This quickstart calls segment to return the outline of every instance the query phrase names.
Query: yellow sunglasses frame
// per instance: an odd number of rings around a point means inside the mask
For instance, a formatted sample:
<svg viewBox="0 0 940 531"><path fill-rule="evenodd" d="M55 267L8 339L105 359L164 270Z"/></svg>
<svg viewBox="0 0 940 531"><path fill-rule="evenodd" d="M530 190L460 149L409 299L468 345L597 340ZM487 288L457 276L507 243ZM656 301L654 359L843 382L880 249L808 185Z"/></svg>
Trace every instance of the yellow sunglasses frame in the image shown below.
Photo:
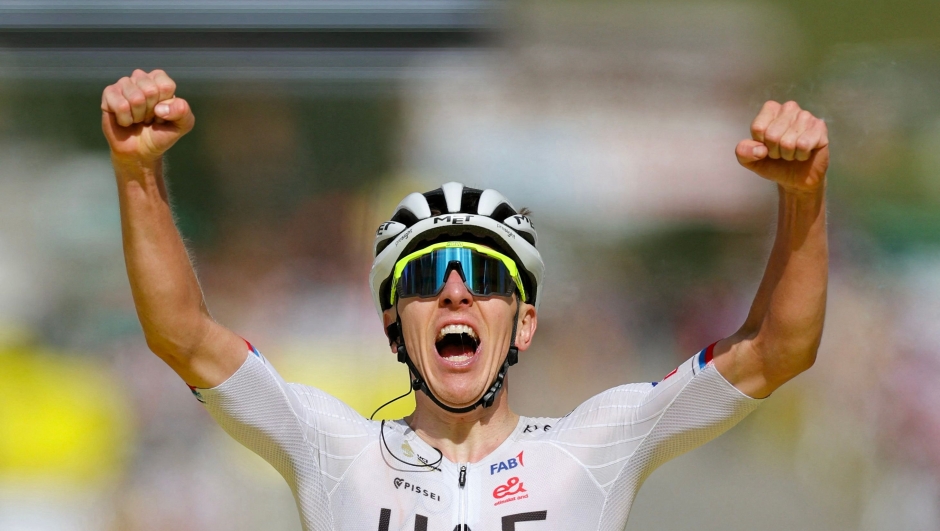
<svg viewBox="0 0 940 531"><path fill-rule="evenodd" d="M527 300L521 277L517 265L511 258L488 247L474 243L457 241L449 241L431 245L409 254L397 261L393 273L393 283L391 287L390 304L394 306L397 292L397 285L402 272L409 262L419 257L426 255L443 248L466 248L499 260L505 265L517 287L522 301Z"/></svg>

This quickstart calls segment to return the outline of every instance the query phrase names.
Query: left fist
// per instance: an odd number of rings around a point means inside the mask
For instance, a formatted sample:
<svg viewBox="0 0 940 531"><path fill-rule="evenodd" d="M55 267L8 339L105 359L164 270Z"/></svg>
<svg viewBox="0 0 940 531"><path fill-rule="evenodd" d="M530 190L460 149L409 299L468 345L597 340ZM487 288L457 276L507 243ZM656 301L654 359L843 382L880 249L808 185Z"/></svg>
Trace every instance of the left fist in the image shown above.
<svg viewBox="0 0 940 531"><path fill-rule="evenodd" d="M767 101L751 125L751 140L743 140L737 144L736 155L740 164L764 178L775 182L789 192L815 192L823 189L829 161L828 132L825 122L800 107L796 102L790 101L783 104L773 101Z"/></svg>

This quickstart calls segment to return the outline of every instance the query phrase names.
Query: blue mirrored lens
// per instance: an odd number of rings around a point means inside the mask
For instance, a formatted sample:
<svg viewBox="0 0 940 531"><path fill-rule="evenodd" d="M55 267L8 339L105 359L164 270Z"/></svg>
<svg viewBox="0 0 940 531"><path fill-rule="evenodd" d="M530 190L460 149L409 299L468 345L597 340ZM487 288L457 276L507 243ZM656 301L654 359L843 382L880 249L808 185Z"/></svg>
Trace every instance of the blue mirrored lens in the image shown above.
<svg viewBox="0 0 940 531"><path fill-rule="evenodd" d="M418 257L407 264L403 270L398 282L398 297L424 297L436 296L443 287L451 270L457 270L470 292L477 296L510 295L515 286L514 282L509 271L499 259L478 253L470 248L441 248L429 254Z"/></svg>

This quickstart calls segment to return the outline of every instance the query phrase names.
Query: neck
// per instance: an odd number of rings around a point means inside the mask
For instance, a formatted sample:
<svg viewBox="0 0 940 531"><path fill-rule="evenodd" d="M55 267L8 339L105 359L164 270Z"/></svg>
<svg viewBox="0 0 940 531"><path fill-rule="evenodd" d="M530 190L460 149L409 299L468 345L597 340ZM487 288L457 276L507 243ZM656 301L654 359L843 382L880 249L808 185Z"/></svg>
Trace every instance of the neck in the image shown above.
<svg viewBox="0 0 940 531"><path fill-rule="evenodd" d="M508 402L508 389L504 386L493 405L488 408L480 407L464 414L455 414L445 411L436 405L423 393L416 393L416 407L414 412L404 419L421 439L440 450L446 459L455 463L477 462L483 459L505 441L518 424L519 416L510 410Z"/></svg>

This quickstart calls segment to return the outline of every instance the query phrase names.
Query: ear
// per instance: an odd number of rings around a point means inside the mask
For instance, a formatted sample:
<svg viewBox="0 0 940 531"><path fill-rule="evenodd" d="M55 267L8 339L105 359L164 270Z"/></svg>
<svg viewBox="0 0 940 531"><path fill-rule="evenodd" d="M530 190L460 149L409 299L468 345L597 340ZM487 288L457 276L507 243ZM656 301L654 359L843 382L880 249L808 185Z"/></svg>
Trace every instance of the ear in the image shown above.
<svg viewBox="0 0 940 531"><path fill-rule="evenodd" d="M388 337L388 329L389 325L395 324L397 320L397 312L394 307L383 311L383 328L390 343L390 348L391 352L396 353L398 347L397 338Z"/></svg>
<svg viewBox="0 0 940 531"><path fill-rule="evenodd" d="M537 327L537 312L534 306L524 302L519 313L519 320L517 324L515 345L519 351L526 351L530 346Z"/></svg>

